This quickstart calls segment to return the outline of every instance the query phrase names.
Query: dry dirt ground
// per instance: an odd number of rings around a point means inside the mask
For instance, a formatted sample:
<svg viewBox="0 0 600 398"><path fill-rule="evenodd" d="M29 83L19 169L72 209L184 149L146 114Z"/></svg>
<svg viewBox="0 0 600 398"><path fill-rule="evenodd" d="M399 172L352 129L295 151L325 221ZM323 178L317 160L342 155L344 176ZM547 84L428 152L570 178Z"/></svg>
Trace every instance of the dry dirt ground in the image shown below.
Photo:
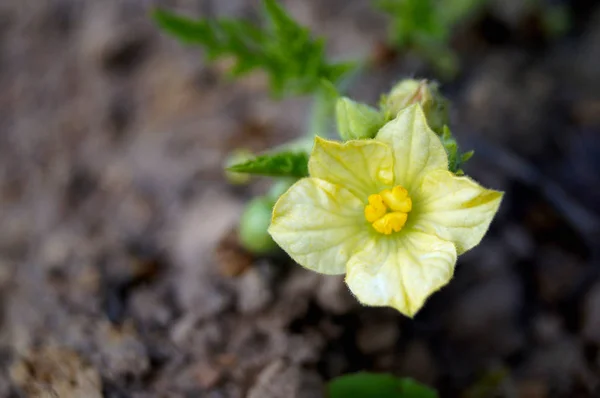
<svg viewBox="0 0 600 398"><path fill-rule="evenodd" d="M461 143L478 151L467 172L486 185L508 192L500 213L483 244L460 259L454 282L434 296L413 321L391 310L359 307L339 277L322 277L290 263L285 257L253 258L237 247L233 230L245 200L264 189L264 180L245 188L227 186L220 169L228 150L242 146L257 151L302 134L309 104L306 99L270 100L260 74L234 82L225 79L226 62L206 66L198 49L186 48L160 33L148 19L149 0L1 0L0 9L0 397L238 397L265 398L322 397L324 382L337 375L363 369L410 376L436 387L447 397L600 397L600 289L598 248L600 208L600 9L590 1L574 1L575 23L571 33L554 41L544 38L520 1L494 1L484 19L461 30L454 43L465 61L462 75L443 89L453 101L454 129ZM383 19L363 1L285 1L296 17L327 38L331 53L351 58L370 57L385 36ZM396 80L408 75L430 76L422 63L410 55L374 66L359 76L350 93L361 100L373 101ZM160 1L162 5L199 15L256 16L257 0ZM496 394L476 390L496 383Z"/></svg>

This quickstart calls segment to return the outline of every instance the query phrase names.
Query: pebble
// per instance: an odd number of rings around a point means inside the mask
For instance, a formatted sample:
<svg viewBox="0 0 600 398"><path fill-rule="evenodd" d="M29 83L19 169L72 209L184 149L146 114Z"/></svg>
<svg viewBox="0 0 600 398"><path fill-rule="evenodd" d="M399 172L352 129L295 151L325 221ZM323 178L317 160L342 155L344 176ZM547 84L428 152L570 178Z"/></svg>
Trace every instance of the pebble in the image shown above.
<svg viewBox="0 0 600 398"><path fill-rule="evenodd" d="M102 370L104 375L113 380L128 377L133 377L137 378L141 377L149 371L150 367L150 362L147 349L145 345L140 339L132 325L126 324L120 327L115 327L109 324L102 324L98 336L98 345L100 349L100 361Z"/></svg>
<svg viewBox="0 0 600 398"><path fill-rule="evenodd" d="M590 391L598 387L598 383L593 374L587 366L580 343L575 338L564 338L549 346L534 348L528 360L524 363L519 371L525 377L543 381L549 389L553 391L559 396L563 396L573 389L576 384Z"/></svg>
<svg viewBox="0 0 600 398"><path fill-rule="evenodd" d="M201 387L205 389L209 389L214 387L220 380L222 376L222 371L217 367L205 361L203 361L194 365L192 369L194 378Z"/></svg>
<svg viewBox="0 0 600 398"><path fill-rule="evenodd" d="M508 355L519 349L525 343L523 331L516 324L516 319L521 302L521 293L522 289L517 278L510 273L487 281L472 287L469 291L465 292L447 314L447 337L469 344L470 348L490 354Z"/></svg>
<svg viewBox="0 0 600 398"><path fill-rule="evenodd" d="M159 290L156 285L151 287L143 286L135 289L132 293L128 303L130 312L143 323L153 324L163 326L168 326L171 322L174 316L172 307L169 306L161 295Z"/></svg>
<svg viewBox="0 0 600 398"><path fill-rule="evenodd" d="M359 349L365 354L371 354L391 350L398 342L400 335L399 325L393 319L385 322L370 322L363 324L357 333L356 342Z"/></svg>
<svg viewBox="0 0 600 398"><path fill-rule="evenodd" d="M232 229L231 231L227 232L219 242L214 252L215 258L218 264L219 273L223 276L232 278L239 276L249 269L252 265L252 255L240 245L237 235L237 229Z"/></svg>
<svg viewBox="0 0 600 398"><path fill-rule="evenodd" d="M273 294L267 281L260 271L256 268L251 268L236 280L237 294L237 307L240 312L244 314L248 314L260 312L262 310L273 300Z"/></svg>
<svg viewBox="0 0 600 398"><path fill-rule="evenodd" d="M533 334L536 340L541 344L548 344L555 343L563 337L564 333L562 319L557 315L553 313L542 313L534 316L533 323Z"/></svg>
<svg viewBox="0 0 600 398"><path fill-rule="evenodd" d="M580 260L574 256L560 249L553 247L545 247L536 254L536 273L540 297L547 303L555 303L567 297L573 290L580 279L581 274L584 270L584 266Z"/></svg>
<svg viewBox="0 0 600 398"><path fill-rule="evenodd" d="M321 281L316 293L316 300L322 308L333 314L338 315L344 314L357 307L359 302L353 297L344 281L344 276L326 276Z"/></svg>
<svg viewBox="0 0 600 398"><path fill-rule="evenodd" d="M83 361L78 354L67 349L46 346L16 361L10 368L10 376L14 384L19 387L26 396L32 398L45 398L49 397L74 398L82 397L89 398L102 398L102 382L98 371Z"/></svg>
<svg viewBox="0 0 600 398"><path fill-rule="evenodd" d="M277 359L269 364L261 371L256 380L254 385L250 388L247 398L319 398L324 397L325 390L323 380L316 372L302 369L296 365L287 364L283 359Z"/></svg>
<svg viewBox="0 0 600 398"><path fill-rule="evenodd" d="M439 373L436 364L436 359L433 357L431 352L427 343L421 340L413 340L408 345L405 352L401 356L401 374L407 377L411 377L427 385L434 385Z"/></svg>
<svg viewBox="0 0 600 398"><path fill-rule="evenodd" d="M266 366L259 374L254 385L250 389L247 398L291 398L295 397L300 381L300 371L298 367L286 365L283 360L278 359Z"/></svg>
<svg viewBox="0 0 600 398"><path fill-rule="evenodd" d="M527 258L533 255L535 251L535 244L530 233L522 226L518 224L509 224L504 227L502 234L502 239L506 244L511 252L519 259Z"/></svg>

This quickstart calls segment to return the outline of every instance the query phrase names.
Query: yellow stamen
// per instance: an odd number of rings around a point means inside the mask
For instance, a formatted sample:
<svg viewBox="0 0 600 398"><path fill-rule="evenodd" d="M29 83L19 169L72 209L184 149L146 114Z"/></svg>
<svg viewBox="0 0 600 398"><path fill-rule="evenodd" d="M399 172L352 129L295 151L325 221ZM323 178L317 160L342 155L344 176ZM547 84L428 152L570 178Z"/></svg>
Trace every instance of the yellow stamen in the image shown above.
<svg viewBox="0 0 600 398"><path fill-rule="evenodd" d="M390 190L384 190L381 194L384 202L387 207L394 211L399 211L405 213L411 212L412 206L412 201L408 194L407 190L401 186L397 186Z"/></svg>
<svg viewBox="0 0 600 398"><path fill-rule="evenodd" d="M402 228L406 222L407 218L407 213L396 212L392 212L387 214L372 224L375 230L381 233L388 235L394 232L399 232Z"/></svg>
<svg viewBox="0 0 600 398"><path fill-rule="evenodd" d="M408 194L407 190L403 187L399 185L391 189L387 189L377 194L370 195L368 199L369 204L366 206L364 211L366 220L372 224L374 229L378 232L387 235L401 230L407 221L408 214L412 209L412 201Z"/></svg>
<svg viewBox="0 0 600 398"><path fill-rule="evenodd" d="M387 211L386 205L384 204L382 196L378 194L374 194L369 196L368 200L370 204L366 206L364 211L365 213L365 218L371 223L376 221L385 215Z"/></svg>

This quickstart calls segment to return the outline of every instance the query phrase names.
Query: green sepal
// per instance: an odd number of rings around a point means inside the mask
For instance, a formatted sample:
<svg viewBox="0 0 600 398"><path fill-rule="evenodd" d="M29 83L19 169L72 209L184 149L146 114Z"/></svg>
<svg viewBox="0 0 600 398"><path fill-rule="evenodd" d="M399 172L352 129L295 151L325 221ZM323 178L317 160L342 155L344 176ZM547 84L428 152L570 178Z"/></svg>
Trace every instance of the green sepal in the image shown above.
<svg viewBox="0 0 600 398"><path fill-rule="evenodd" d="M464 175L464 171L460 168L475 154L473 150L460 154L458 144L456 140L453 136L448 126L444 126L440 139L446 151L448 158L448 162L449 170L454 173L458 175Z"/></svg>
<svg viewBox="0 0 600 398"><path fill-rule="evenodd" d="M460 159L461 163L462 164L463 164L469 160L470 159L471 159L474 154L474 150L473 150L466 152L462 154Z"/></svg>
<svg viewBox="0 0 600 398"><path fill-rule="evenodd" d="M433 389L417 382L409 378L399 378L389 374L379 374L363 372L359 372L338 377L329 382L327 389L328 393L326 398L433 398L438 398L437 392Z"/></svg>
<svg viewBox="0 0 600 398"><path fill-rule="evenodd" d="M286 152L271 153L259 156L251 160L228 167L227 170L232 172L253 174L258 175L276 177L291 177L300 178L308 176L308 161L309 157L308 153L301 151L291 152L293 151L284 151Z"/></svg>
<svg viewBox="0 0 600 398"><path fill-rule="evenodd" d="M346 97L342 97L337 100L336 107L336 114L337 128L340 135L343 140L363 139L369 139L374 137L380 128L384 125L385 121L384 115L376 109L362 103L356 102Z"/></svg>

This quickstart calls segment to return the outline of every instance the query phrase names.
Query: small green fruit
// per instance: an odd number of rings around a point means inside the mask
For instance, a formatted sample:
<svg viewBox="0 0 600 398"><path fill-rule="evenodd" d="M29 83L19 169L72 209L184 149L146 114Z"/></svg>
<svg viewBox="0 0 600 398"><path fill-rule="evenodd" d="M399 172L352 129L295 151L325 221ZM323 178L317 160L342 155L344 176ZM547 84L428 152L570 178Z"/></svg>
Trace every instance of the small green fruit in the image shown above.
<svg viewBox="0 0 600 398"><path fill-rule="evenodd" d="M257 254L267 254L276 250L278 246L273 240L267 231L270 224L274 202L266 197L257 197L247 204L240 221L239 232L239 238L242 245L251 252Z"/></svg>

